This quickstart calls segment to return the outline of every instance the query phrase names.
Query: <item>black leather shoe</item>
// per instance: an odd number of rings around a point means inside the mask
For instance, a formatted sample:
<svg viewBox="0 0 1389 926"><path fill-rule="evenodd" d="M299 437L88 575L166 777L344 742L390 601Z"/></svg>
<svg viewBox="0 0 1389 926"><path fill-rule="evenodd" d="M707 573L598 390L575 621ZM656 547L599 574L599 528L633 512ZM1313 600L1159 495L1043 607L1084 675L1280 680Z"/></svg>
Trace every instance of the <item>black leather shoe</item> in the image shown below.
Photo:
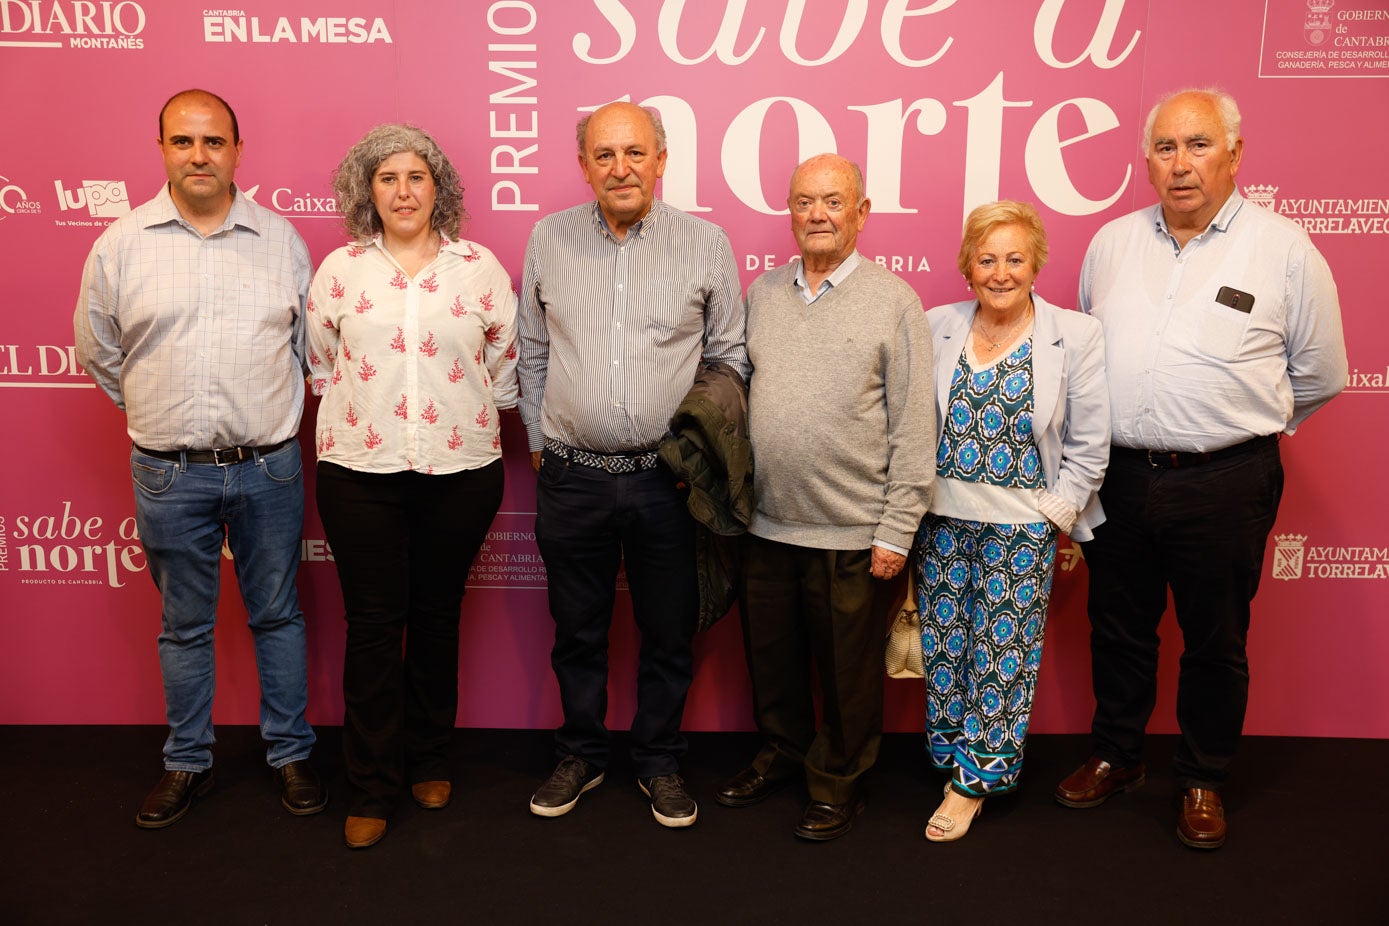
<svg viewBox="0 0 1389 926"><path fill-rule="evenodd" d="M328 801L326 788L322 784L316 771L308 760L296 760L275 769L275 777L282 791L281 803L287 811L295 815L312 815L324 810Z"/></svg>
<svg viewBox="0 0 1389 926"><path fill-rule="evenodd" d="M153 829L166 827L178 821L190 808L195 798L205 795L213 786L213 774L211 768L200 772L176 770L166 770L155 788L146 796L135 818L136 825L142 828Z"/></svg>
<svg viewBox="0 0 1389 926"><path fill-rule="evenodd" d="M856 816L862 812L866 805L866 800L862 792L858 790L848 802L841 804L833 804L812 800L807 806L800 821L795 828L795 835L806 840L817 841L826 841L836 839L849 831Z"/></svg>
<svg viewBox="0 0 1389 926"><path fill-rule="evenodd" d="M789 779L770 780L763 776L754 768L749 766L736 774L726 782L716 795L716 801L724 806L738 808L756 804L784 786Z"/></svg>

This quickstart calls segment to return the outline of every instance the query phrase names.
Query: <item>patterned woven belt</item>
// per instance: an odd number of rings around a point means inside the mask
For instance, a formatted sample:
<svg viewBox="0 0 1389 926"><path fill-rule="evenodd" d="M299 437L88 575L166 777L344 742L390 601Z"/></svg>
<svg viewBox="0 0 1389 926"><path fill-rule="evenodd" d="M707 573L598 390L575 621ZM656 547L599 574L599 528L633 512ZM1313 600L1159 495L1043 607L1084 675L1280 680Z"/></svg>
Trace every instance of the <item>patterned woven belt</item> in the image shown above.
<svg viewBox="0 0 1389 926"><path fill-rule="evenodd" d="M563 460L585 466L602 470L611 474L621 474L639 472L654 469L659 463L658 453L655 449L633 453L600 453L579 449L549 438L544 439L544 448Z"/></svg>

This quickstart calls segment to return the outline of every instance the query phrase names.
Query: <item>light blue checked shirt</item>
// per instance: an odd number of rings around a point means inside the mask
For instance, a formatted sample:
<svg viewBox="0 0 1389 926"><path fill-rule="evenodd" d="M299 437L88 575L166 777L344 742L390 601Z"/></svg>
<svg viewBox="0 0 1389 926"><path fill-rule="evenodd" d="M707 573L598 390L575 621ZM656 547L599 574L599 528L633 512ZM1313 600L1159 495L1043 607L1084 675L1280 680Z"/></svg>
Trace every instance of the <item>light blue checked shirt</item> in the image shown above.
<svg viewBox="0 0 1389 926"><path fill-rule="evenodd" d="M205 238L180 215L165 185L157 196L110 225L98 239L86 260L74 320L78 361L126 415L131 441L148 449L167 451L273 445L297 434L305 399L304 309L311 276L310 258L303 240L286 219L246 199L238 189L225 223Z"/></svg>

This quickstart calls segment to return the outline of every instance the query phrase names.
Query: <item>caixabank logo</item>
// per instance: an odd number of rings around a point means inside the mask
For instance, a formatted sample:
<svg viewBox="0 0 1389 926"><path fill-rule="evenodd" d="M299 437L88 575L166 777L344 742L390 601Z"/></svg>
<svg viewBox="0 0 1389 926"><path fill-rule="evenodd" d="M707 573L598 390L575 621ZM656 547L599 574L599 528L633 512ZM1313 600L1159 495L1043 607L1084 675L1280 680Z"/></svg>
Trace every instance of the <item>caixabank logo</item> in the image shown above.
<svg viewBox="0 0 1389 926"><path fill-rule="evenodd" d="M321 195L284 186L275 187L267 192L262 190L263 184L257 184L250 187L238 187L245 197L255 203L272 209L285 217L293 219L337 219L341 217L337 209L335 201L331 195Z"/></svg>
<svg viewBox="0 0 1389 926"><path fill-rule="evenodd" d="M1315 579L1380 580L1389 579L1389 546L1355 546L1323 545L1313 542L1309 544L1310 535L1296 533L1276 534L1272 570L1273 579L1288 581Z"/></svg>
<svg viewBox="0 0 1389 926"><path fill-rule="evenodd" d="M208 43L330 44L353 44L394 43L387 22L381 17L263 15L249 14L245 9L204 9L202 13L204 41Z"/></svg>
<svg viewBox="0 0 1389 926"><path fill-rule="evenodd" d="M144 48L143 34L147 23L146 13L140 4L131 0L116 2L109 0L0 0L0 46L57 49L139 50Z"/></svg>

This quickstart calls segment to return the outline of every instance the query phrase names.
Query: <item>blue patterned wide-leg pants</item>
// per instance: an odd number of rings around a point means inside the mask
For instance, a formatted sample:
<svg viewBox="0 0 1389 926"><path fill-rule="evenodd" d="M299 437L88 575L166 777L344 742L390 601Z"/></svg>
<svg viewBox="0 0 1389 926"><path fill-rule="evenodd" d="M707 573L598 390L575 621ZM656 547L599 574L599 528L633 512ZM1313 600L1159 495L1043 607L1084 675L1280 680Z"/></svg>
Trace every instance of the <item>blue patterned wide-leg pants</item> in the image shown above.
<svg viewBox="0 0 1389 926"><path fill-rule="evenodd" d="M993 524L926 515L916 538L917 595L920 609L927 696L928 750L934 766L952 771L955 790L971 797L1011 792L1017 785L1041 656L1055 560L1056 531L1049 523Z"/></svg>

